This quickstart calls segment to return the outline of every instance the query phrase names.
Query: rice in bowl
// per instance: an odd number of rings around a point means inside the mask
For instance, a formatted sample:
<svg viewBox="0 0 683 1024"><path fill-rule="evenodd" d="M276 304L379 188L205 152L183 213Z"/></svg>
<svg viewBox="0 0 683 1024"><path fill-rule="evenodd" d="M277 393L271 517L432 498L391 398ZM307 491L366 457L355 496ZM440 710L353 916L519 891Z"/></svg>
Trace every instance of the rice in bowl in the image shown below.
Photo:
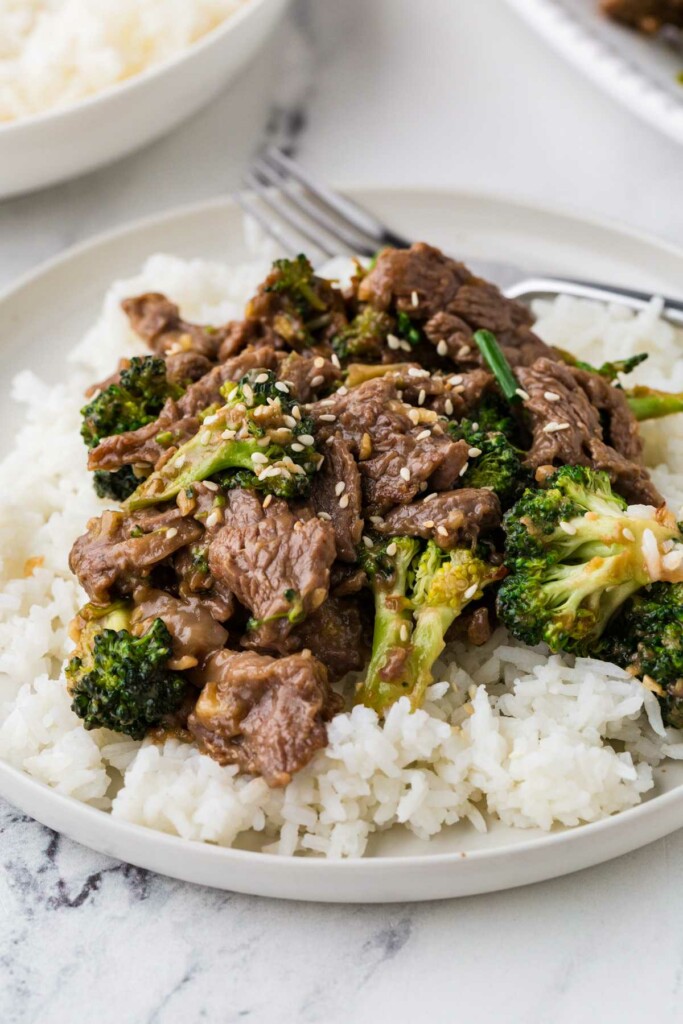
<svg viewBox="0 0 683 1024"><path fill-rule="evenodd" d="M106 730L86 731L72 712L60 669L70 647L66 629L85 597L68 568L68 551L88 519L104 507L93 492L79 432L83 390L94 380L106 376L120 356L143 353L118 305L123 296L161 290L180 305L184 316L202 322L219 322L240 316L245 302L268 268L259 263L235 268L156 255L136 278L113 285L99 320L71 355L69 380L53 387L24 371L14 382L14 397L26 406L26 419L10 456L0 465L0 698L0 756L61 792L123 819L190 839L226 845L257 841L263 850L281 854L310 853L335 857L362 856L372 833L400 823L424 840L461 820L482 831L493 817L515 827L548 829L594 821L639 803L654 787L653 767L665 757L683 757L681 735L663 728L657 699L621 669L594 660L553 657L511 642L501 628L481 649L453 643L444 652L424 709L411 714L404 699L392 708L383 725L369 708L357 707L334 718L329 728L329 746L283 790L270 790L266 783L217 764L191 744L168 738L164 743L136 742ZM683 360L670 357L679 341L655 304L637 317L620 309L562 298L538 305L536 330L544 339L599 363L608 353L650 351L651 358L638 372L640 381L683 391ZM683 502L683 417L646 424L647 457L656 483L676 511Z"/></svg>

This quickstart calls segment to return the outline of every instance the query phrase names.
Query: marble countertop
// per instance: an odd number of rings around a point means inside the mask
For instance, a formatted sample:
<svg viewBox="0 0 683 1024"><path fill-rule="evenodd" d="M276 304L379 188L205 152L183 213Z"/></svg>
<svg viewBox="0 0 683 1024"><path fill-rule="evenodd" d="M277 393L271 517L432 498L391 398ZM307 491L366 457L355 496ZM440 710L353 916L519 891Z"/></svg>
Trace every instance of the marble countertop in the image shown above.
<svg viewBox="0 0 683 1024"><path fill-rule="evenodd" d="M196 1021L331 1024L376 1020L522 1024L572 1024L583 1019L620 1023L656 1018L660 1024L679 1020L683 981L682 896L678 894L678 857L683 858L683 832L601 867L541 885L489 896L423 905L325 906L278 902L201 889L111 861L63 839L0 802L0 1021L4 1024L66 1024L91 1017L101 1024L192 1024ZM293 137L302 159L336 183L439 185L500 192L619 219L674 241L683 239L680 148L637 121L566 66L498 0L434 0L419 6L412 0L297 0L288 26L226 95L169 137L107 169L42 193L0 203L0 286L75 242L140 216L236 188L247 155L266 129Z"/></svg>

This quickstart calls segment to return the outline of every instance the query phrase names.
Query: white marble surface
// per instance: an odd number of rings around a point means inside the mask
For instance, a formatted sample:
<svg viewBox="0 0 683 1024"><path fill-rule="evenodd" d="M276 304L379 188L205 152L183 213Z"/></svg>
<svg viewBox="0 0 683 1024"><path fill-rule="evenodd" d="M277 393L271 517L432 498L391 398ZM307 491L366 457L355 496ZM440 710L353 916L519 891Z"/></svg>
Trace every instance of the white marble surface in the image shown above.
<svg viewBox="0 0 683 1024"><path fill-rule="evenodd" d="M4 1024L63 1024L92 1018L100 1024L192 1024L196 1021L336 1024L377 1020L521 1024L679 1020L683 1003L683 900L678 883L683 855L683 832L603 867L532 888L442 904L348 907L287 904L204 890L123 866L83 849L0 805L0 1021ZM245 157L264 128L272 95L285 113L300 112L299 152L312 166L340 183L433 184L505 192L621 219L675 241L683 241L682 150L642 125L562 64L497 0L303 0L296 9L304 36L281 35L235 88L175 134L116 166L38 195L0 204L0 284L8 283L45 258L98 230L235 187Z"/></svg>

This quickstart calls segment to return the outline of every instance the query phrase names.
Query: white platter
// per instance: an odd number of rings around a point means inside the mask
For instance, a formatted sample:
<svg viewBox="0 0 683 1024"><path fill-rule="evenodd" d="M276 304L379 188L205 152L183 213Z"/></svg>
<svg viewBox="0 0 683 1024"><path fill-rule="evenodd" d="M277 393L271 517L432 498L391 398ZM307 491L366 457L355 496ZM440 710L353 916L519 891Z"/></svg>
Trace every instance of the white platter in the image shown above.
<svg viewBox="0 0 683 1024"><path fill-rule="evenodd" d="M628 29L607 18L599 11L598 0L506 0L510 5L560 53L583 73L635 114L678 142L683 144L683 85L676 77L683 71L683 45L677 47Z"/></svg>
<svg viewBox="0 0 683 1024"><path fill-rule="evenodd" d="M194 113L235 77L252 59L273 30L287 4L287 0L245 0L245 4L222 24L173 58L70 106L0 124L0 199L48 186L105 165L163 135Z"/></svg>
<svg viewBox="0 0 683 1024"><path fill-rule="evenodd" d="M487 892L542 880L591 866L640 847L683 826L683 764L670 763L657 775L657 788L644 804L599 823L551 833L511 830L499 824L482 837L468 825L458 825L425 844L398 828L374 837L367 859L341 862L290 858L202 845L127 824L59 794L0 761L0 795L41 822L94 849L133 864L196 883L266 896L336 902L414 901ZM148 255L158 251L235 262L249 257L242 235L241 214L229 200L220 200L146 221L78 248L30 275L0 298L0 340L3 376L0 386L1 439L11 439L17 415L7 400L12 373L28 365L51 381L63 376L63 357L97 315L103 294L113 279L133 274ZM579 274L676 294L680 292L683 251L611 224L584 220L570 214L543 210L498 198L447 191L354 190L352 194L407 236L427 239L459 255L515 261L534 269Z"/></svg>

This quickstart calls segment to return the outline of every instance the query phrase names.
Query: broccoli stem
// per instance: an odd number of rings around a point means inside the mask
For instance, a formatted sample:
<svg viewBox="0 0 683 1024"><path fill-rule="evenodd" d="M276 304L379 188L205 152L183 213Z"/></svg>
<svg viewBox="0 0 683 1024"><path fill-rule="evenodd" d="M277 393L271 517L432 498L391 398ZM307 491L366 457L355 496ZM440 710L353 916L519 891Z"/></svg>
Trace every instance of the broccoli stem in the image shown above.
<svg viewBox="0 0 683 1024"><path fill-rule="evenodd" d="M637 420L642 421L664 417L678 413L683 412L683 393L671 393L654 389L644 386L637 386L625 391L628 403Z"/></svg>
<svg viewBox="0 0 683 1024"><path fill-rule="evenodd" d="M445 635L459 613L459 609L443 606L428 606L421 608L416 615L416 621L411 640L412 649L408 659L406 676L411 680L410 698L413 709L421 707L424 702L426 690L433 681L432 667L446 646Z"/></svg>

